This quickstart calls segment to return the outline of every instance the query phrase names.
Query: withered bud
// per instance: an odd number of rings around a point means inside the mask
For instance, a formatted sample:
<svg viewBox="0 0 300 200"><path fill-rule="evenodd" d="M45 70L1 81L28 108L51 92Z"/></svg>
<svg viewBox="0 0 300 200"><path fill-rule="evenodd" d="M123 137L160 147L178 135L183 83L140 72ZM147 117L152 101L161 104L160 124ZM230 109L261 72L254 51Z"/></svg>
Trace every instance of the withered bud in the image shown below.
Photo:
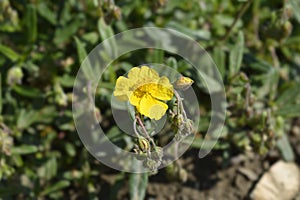
<svg viewBox="0 0 300 200"><path fill-rule="evenodd" d="M182 76L179 79L178 78L174 84L175 89L184 90L188 89L194 82L191 78Z"/></svg>

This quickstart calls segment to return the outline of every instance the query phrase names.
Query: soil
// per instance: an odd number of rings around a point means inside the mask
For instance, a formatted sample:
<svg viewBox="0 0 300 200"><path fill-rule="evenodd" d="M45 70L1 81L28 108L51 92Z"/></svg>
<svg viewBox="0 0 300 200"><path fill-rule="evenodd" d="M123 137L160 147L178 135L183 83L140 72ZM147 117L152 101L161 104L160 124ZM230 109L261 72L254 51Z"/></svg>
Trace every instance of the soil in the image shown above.
<svg viewBox="0 0 300 200"><path fill-rule="evenodd" d="M268 170L270 166L281 158L278 151L274 150L264 157L252 154L240 154L233 156L224 156L219 152L215 152L204 158L200 159L193 155L198 155L197 150L192 150L183 157L184 168L188 170L188 178L187 182L181 184L179 183L174 184L174 181L168 181L165 177L164 171L150 178L150 183L147 192L147 199L152 199L189 200L233 200L250 199L250 194L260 177ZM297 164L300 168L300 119L294 121L292 130L289 134L290 141L294 150ZM295 198L295 200L300 200L300 192ZM228 157L231 159L224 160L223 157Z"/></svg>
<svg viewBox="0 0 300 200"><path fill-rule="evenodd" d="M148 187L148 196L154 199L172 199L177 200L181 199L202 200L200 199L211 200L217 199L228 200L244 199L249 196L249 192L252 188L259 176L261 176L266 166L261 166L261 162L260 158L252 156L246 157L247 156L238 155L227 161L222 160L222 156L216 153L201 159L195 157L192 162L185 167L188 171L188 181L182 184L166 181L160 177L164 177L163 171L159 177L159 174L150 178L150 183ZM197 152L190 151L190 154L197 155ZM227 162L227 165L223 164Z"/></svg>
<svg viewBox="0 0 300 200"><path fill-rule="evenodd" d="M276 150L271 151L267 156L263 157L253 154L224 155L220 152L215 151L211 153L206 157L202 159L197 158L198 152L196 149L191 149L180 159L183 167L188 172L187 181L183 183L169 179L166 170L160 170L157 175L150 176L147 191L146 199L154 200L233 200L250 199L250 194L260 177L269 169L272 164L281 159L281 157ZM299 167L300 165L300 128L298 120L290 134L290 141L296 154L296 161ZM128 183L124 183L118 191L117 199L129 199L128 188ZM103 187L104 194L108 195L108 190L110 190L111 183ZM115 175L107 175L106 180L112 181ZM300 193L293 199L296 200L300 200ZM227 157L229 159L223 159Z"/></svg>

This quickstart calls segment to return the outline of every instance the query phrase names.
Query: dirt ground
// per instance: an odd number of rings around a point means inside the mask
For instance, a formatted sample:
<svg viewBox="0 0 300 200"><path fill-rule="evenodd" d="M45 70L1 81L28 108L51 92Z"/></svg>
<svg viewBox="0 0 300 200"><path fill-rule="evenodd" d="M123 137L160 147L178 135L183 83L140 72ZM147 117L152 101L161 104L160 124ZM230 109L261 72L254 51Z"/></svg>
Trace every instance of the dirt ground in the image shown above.
<svg viewBox="0 0 300 200"><path fill-rule="evenodd" d="M197 158L198 152L196 149L190 149L181 159L181 163L188 173L188 180L184 183L177 182L173 180L169 180L165 169L161 170L157 174L150 177L147 192L146 199L154 200L233 200L250 199L249 195L260 178L270 167L273 164L281 158L277 150L273 150L266 157L261 157L252 153L232 155L228 156L228 160L223 158L227 156L222 155L222 152L215 151L211 153L206 157L202 159ZM300 165L300 131L299 120L290 135L290 140L296 155L296 161L299 167ZM118 192L117 199L129 199L128 188L128 183L124 183ZM107 195L110 188L109 183L103 189ZM114 175L109 175L105 178L113 182ZM294 200L300 200L300 193L299 193Z"/></svg>
<svg viewBox="0 0 300 200"><path fill-rule="evenodd" d="M247 158L246 156L238 155L225 162L229 162L225 166L221 156L215 153L203 159L193 158L192 162L185 166L189 173L187 182L182 184L164 181L158 175L150 178L151 181L148 188L148 195L149 199L153 198L154 199L190 199L194 200L205 199L211 200L216 199L228 200L245 199L248 195L257 179L268 166L257 157ZM197 155L197 152L192 151L191 154ZM189 158L185 159L189 161ZM164 176L162 171L162 176Z"/></svg>
<svg viewBox="0 0 300 200"><path fill-rule="evenodd" d="M270 167L274 163L280 159L279 151L273 150L267 156L262 157L252 154L244 155L240 154L231 157L227 160L223 160L223 157L220 152L215 152L202 159L197 158L197 151L193 150L183 157L185 167L189 173L187 182L182 184L166 181L164 178L164 172L161 172L157 175L150 178L150 183L148 187L148 199L192 200L231 200L250 199L250 194L259 179ZM296 162L300 168L300 120L297 120L290 134L290 141L296 155ZM295 200L300 200L300 192L295 198Z"/></svg>

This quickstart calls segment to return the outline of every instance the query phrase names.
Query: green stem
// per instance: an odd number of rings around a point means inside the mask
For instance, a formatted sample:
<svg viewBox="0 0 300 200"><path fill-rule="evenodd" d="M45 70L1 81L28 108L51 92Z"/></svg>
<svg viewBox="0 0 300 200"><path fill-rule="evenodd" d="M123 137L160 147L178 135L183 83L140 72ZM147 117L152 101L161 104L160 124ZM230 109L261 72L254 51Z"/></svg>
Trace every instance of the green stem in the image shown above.
<svg viewBox="0 0 300 200"><path fill-rule="evenodd" d="M253 0L248 0L247 3L243 4L243 5L239 11L233 22L228 30L222 38L221 41L224 42L228 39L231 33L238 21L244 14L248 8L250 4L251 4Z"/></svg>

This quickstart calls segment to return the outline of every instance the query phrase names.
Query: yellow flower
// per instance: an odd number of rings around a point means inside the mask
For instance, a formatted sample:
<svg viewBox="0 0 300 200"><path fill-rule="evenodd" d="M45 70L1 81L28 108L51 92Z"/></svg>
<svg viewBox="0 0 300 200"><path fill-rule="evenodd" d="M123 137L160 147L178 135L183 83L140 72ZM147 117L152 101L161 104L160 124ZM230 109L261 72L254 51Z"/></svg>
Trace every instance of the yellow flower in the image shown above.
<svg viewBox="0 0 300 200"><path fill-rule="evenodd" d="M164 76L160 77L158 73L153 69L146 66L142 66L141 68L137 67L132 68L129 72L127 77L121 76L117 79L115 88L114 95L118 100L125 101L129 100L132 105L136 107L137 111L143 115L148 117L152 119L159 120L165 113L169 106L163 101L171 100L173 96L173 87L170 83L169 79Z"/></svg>

